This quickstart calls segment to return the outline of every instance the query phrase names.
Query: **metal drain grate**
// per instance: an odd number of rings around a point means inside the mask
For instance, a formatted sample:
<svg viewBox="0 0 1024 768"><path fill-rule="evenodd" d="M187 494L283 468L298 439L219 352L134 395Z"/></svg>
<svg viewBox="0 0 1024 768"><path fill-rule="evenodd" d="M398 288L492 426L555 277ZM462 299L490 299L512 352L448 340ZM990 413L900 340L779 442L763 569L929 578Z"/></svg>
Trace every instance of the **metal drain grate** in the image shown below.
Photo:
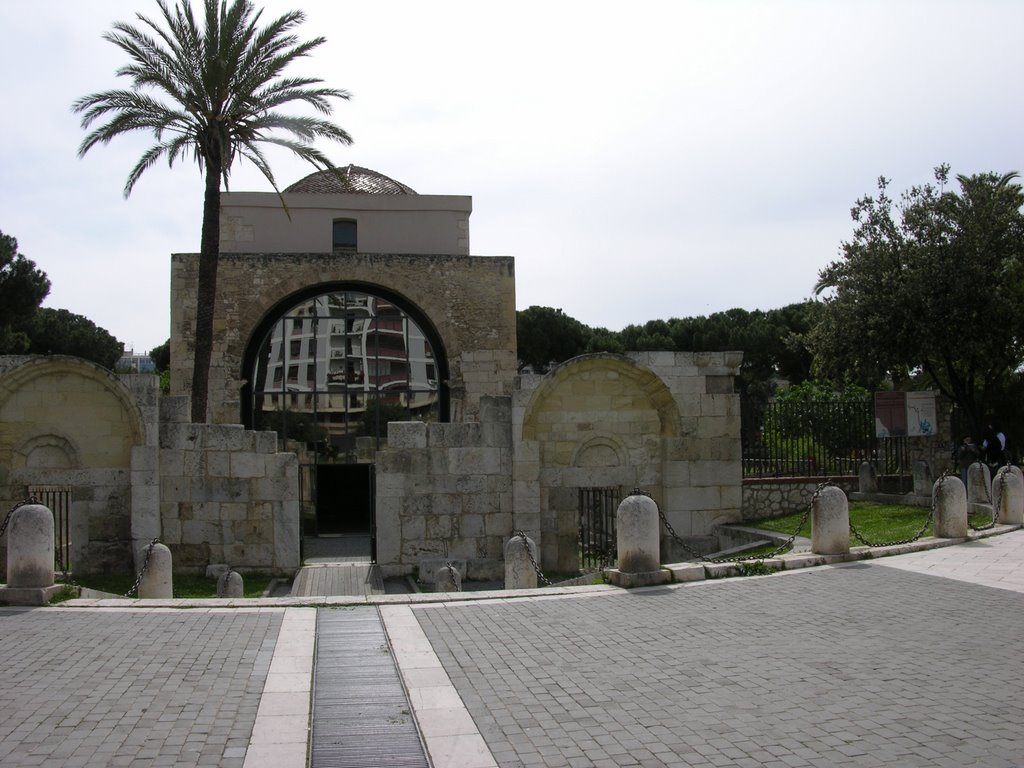
<svg viewBox="0 0 1024 768"><path fill-rule="evenodd" d="M429 768L412 714L411 708L385 637L377 608L367 607L351 609L322 609L318 610L316 659L315 664L311 766L318 768Z"/></svg>

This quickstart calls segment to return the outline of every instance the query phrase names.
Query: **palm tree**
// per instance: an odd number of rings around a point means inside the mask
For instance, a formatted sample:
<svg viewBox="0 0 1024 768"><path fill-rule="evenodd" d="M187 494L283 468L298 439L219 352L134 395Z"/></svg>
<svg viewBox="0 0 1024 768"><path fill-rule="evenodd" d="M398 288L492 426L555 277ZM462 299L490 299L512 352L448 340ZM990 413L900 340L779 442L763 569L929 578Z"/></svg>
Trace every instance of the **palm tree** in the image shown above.
<svg viewBox="0 0 1024 768"><path fill-rule="evenodd" d="M157 0L164 26L136 13L142 28L119 21L103 38L125 51L132 61L118 70L116 75L131 78L131 89L103 91L80 98L72 106L84 130L100 119L106 120L87 135L78 149L80 158L97 144L106 144L118 136L136 131L151 132L157 142L143 154L128 176L123 195L128 197L142 173L163 157L171 165L190 154L204 172L205 187L197 294L197 309L191 409L193 423L206 421L208 381L213 339L213 316L219 249L220 183L227 185L232 164L238 157L251 161L278 191L273 175L260 145L282 146L322 170L335 167L311 142L320 137L351 145L351 138L343 129L320 117L282 115L278 108L294 102L304 103L326 117L332 113L331 98L349 99L348 92L320 86L321 79L280 76L291 62L308 55L325 41L322 36L302 43L292 31L306 18L301 11L290 12L258 29L261 12L248 0L203 0L205 15L202 29L197 24L189 0L179 0L172 11L165 0Z"/></svg>

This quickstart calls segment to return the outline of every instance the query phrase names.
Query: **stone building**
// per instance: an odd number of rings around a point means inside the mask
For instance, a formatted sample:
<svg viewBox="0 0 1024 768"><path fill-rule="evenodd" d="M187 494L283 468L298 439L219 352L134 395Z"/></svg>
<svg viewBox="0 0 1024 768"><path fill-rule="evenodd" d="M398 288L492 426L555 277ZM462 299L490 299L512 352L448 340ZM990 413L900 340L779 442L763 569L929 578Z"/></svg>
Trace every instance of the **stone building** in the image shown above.
<svg viewBox="0 0 1024 768"><path fill-rule="evenodd" d="M186 423L194 343L197 253L171 256L171 397L158 398L147 377L115 377L94 369L77 375L96 382L120 431L120 453L100 462L117 489L91 502L87 534L73 539L97 543L75 557L89 563L98 547L117 553L157 535L173 549L176 566L199 569L209 562L228 562L237 568L286 572L299 564L300 534L361 537L385 576L415 572L424 561L451 558L472 578L497 578L502 572L502 545L516 529L538 541L544 571L572 572L580 566L581 524L598 504L608 506L637 486L652 494L676 532L700 545L715 523L738 520L741 503L739 401L732 384L741 362L740 353L645 353L589 355L569 361L542 376L517 374L514 259L470 255L470 197L422 195L380 173L353 166L309 175L278 196L273 193L222 193L221 239L208 426ZM64 462L81 469L86 456L45 447L88 440L69 414L35 431L26 418L0 435L0 494L15 500L31 480L30 464ZM41 362L21 361L0 375L0 417L25 413L23 401L31 398L28 371ZM82 500L98 477L80 474L66 477ZM663 561L683 559L668 537L663 540Z"/></svg>

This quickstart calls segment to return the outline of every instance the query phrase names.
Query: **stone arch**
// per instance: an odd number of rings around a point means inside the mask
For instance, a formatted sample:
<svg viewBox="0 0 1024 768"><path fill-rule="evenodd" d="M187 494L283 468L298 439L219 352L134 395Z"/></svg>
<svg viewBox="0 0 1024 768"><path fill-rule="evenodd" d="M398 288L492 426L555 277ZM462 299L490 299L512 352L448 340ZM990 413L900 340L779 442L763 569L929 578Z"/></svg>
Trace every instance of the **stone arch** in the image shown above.
<svg viewBox="0 0 1024 768"><path fill-rule="evenodd" d="M397 292L380 285L355 281L332 281L310 285L282 297L266 310L249 334L241 360L240 379L243 383L241 393L241 422L247 427L253 427L252 403L254 384L251 375L265 339L279 319L291 309L316 296L336 292L360 292L385 299L401 309L424 333L434 353L441 421L448 421L450 413L450 397L448 357L444 341L430 316L412 300Z"/></svg>
<svg viewBox="0 0 1024 768"><path fill-rule="evenodd" d="M22 466L28 469L74 469L80 467L80 453L73 441L61 435L51 433L40 435L27 439L16 451L22 458Z"/></svg>
<svg viewBox="0 0 1024 768"><path fill-rule="evenodd" d="M623 493L638 485L660 497L667 443L681 434L681 413L671 390L657 374L632 359L618 355L603 353L576 357L556 367L539 382L525 406L522 433L524 442L534 442L539 460L538 483L542 557L544 567L564 571L573 570L578 562L577 524L581 488L614 488Z"/></svg>
<svg viewBox="0 0 1024 768"><path fill-rule="evenodd" d="M76 468L130 468L132 448L145 442L145 429L143 417L131 393L110 371L83 359L65 356L32 357L0 375L0 420L6 427L0 440L0 465L5 453L13 469L26 467L31 456L39 451L38 459L45 464L44 454L55 460L62 454Z"/></svg>

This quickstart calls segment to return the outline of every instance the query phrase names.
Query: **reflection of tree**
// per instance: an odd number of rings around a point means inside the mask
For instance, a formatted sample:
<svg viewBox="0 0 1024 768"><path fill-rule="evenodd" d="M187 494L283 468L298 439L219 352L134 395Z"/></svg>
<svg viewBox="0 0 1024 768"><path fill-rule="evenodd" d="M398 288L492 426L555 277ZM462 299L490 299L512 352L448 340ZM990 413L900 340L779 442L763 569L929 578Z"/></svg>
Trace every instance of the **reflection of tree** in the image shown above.
<svg viewBox="0 0 1024 768"><path fill-rule="evenodd" d="M327 437L327 430L316 422L312 413L276 409L267 411L257 411L257 429L277 432L279 439L308 443L325 442Z"/></svg>

